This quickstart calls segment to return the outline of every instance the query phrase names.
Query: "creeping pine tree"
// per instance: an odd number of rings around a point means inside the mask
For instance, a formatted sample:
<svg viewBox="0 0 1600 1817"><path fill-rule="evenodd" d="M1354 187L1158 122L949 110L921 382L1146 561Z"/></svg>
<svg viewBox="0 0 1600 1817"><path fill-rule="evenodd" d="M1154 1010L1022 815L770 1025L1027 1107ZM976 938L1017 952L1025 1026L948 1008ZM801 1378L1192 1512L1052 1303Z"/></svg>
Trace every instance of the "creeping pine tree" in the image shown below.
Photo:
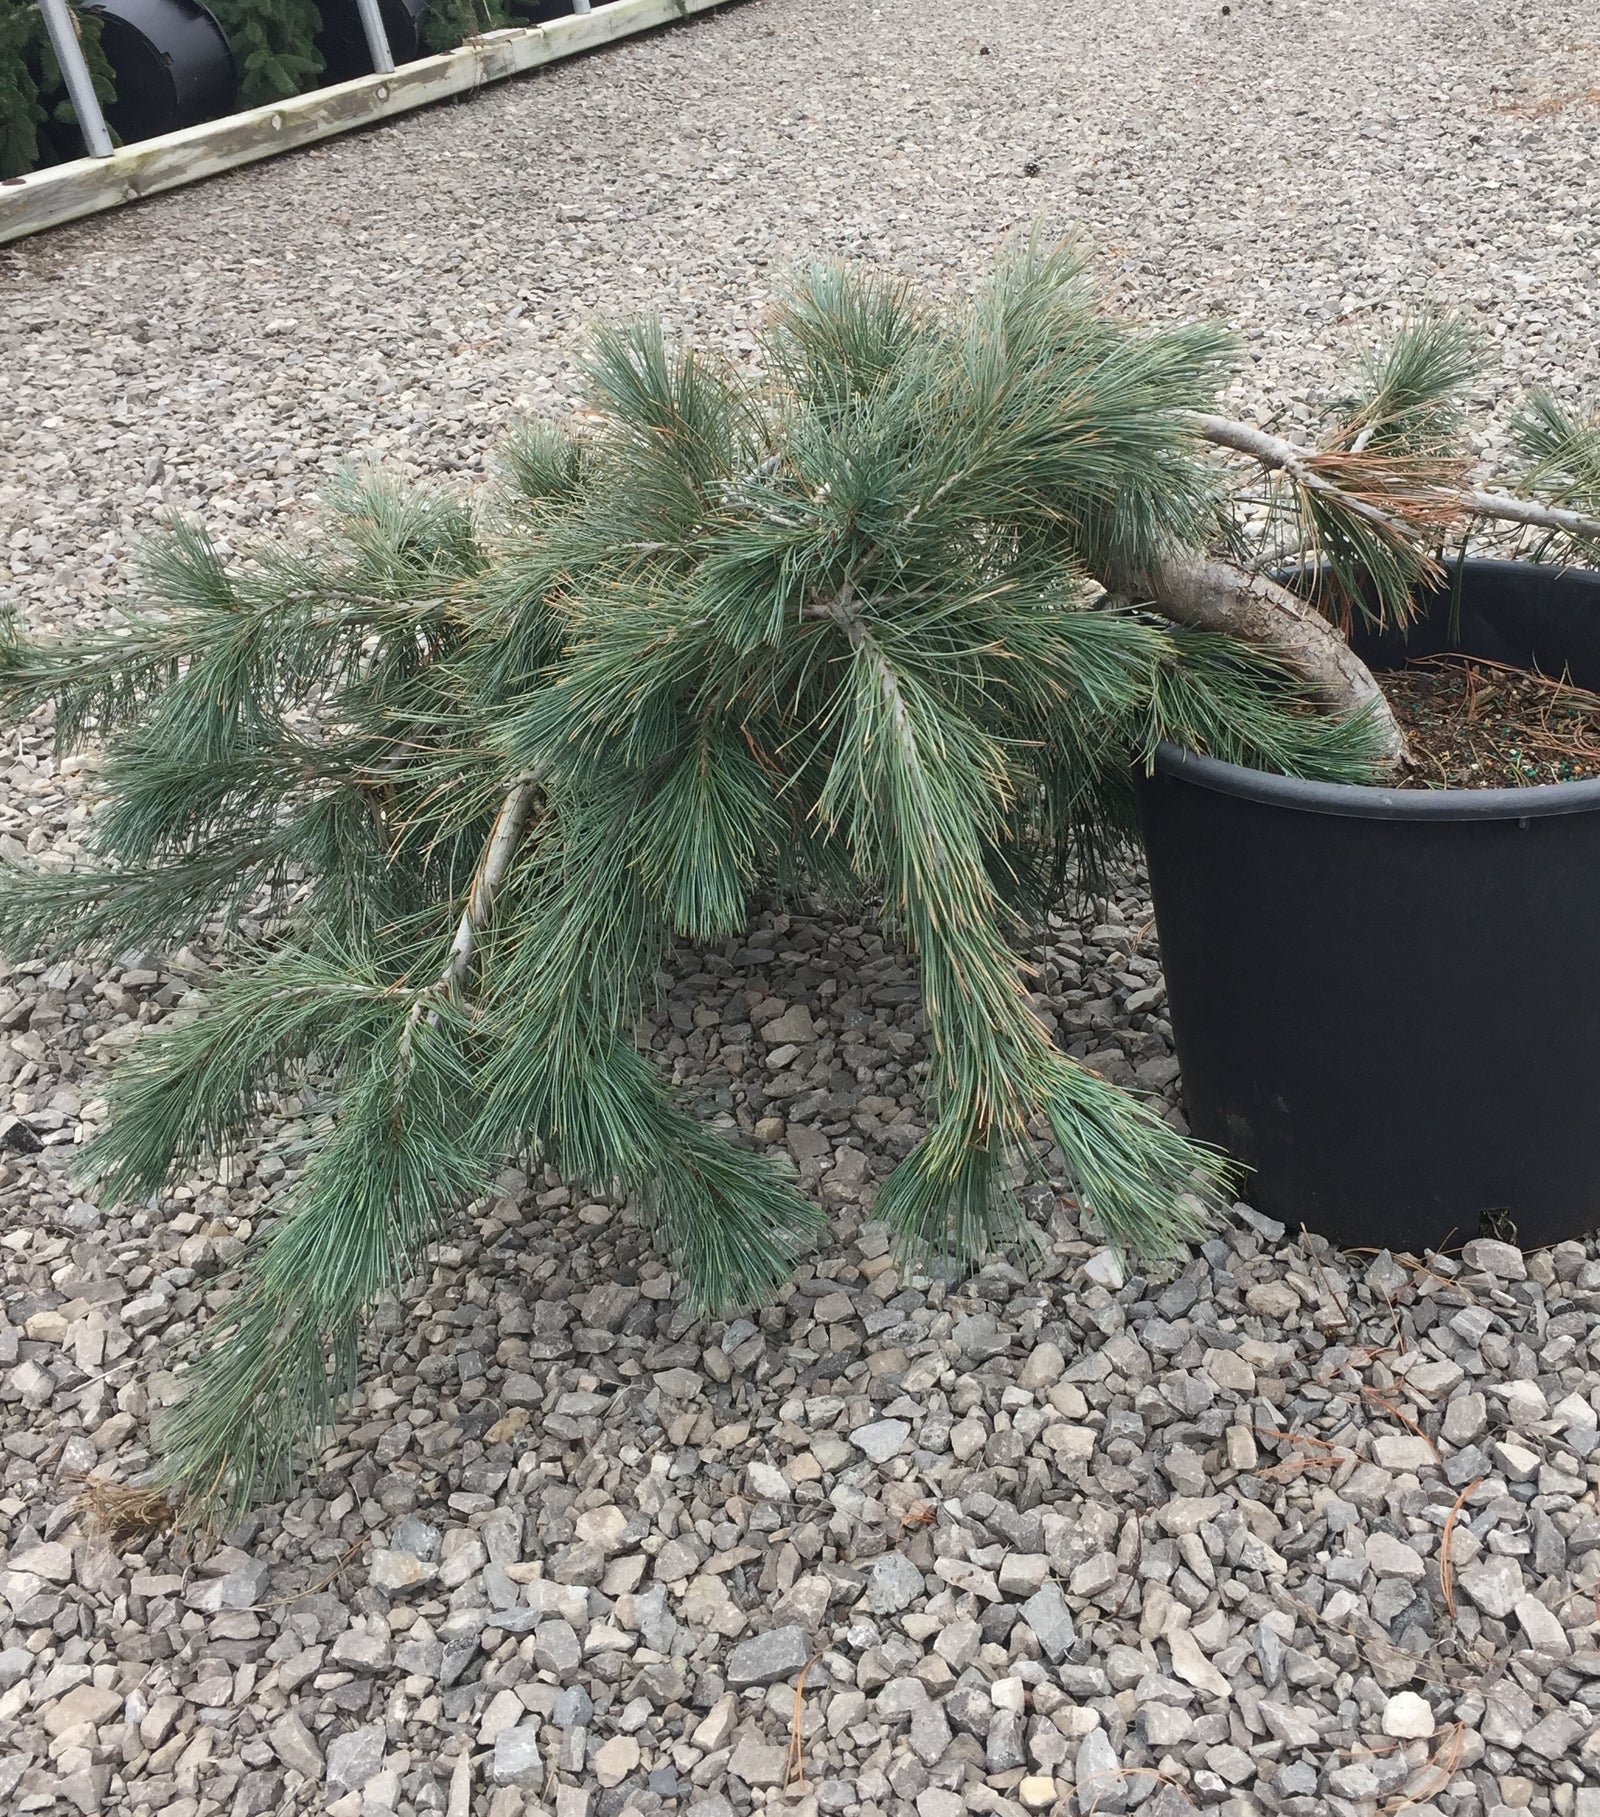
<svg viewBox="0 0 1600 1817"><path fill-rule="evenodd" d="M776 1160L689 1116L630 1037L669 942L726 942L762 894L871 900L919 963L930 1048L926 1137L884 1182L876 1206L910 1248L969 1260L1024 1233L1013 1181L1045 1165L1117 1242L1156 1256L1204 1231L1227 1184L1220 1162L1052 1044L1018 975L1017 943L1131 831L1132 768L1162 739L1303 777L1370 779L1399 754L1379 696L1316 605L1282 591L1243 557L1241 524L1292 520L1323 549L1383 572L1395 604L1422 565L1448 469L1460 336L1419 328L1375 371L1325 447L1244 450L1272 487L1267 509L1239 515L1208 448L1259 433L1208 415L1230 363L1227 338L1206 326L1140 332L1098 311L1077 253L1036 240L1015 249L973 302L941 312L887 280L827 269L801 280L769 321L759 382L636 325L600 331L588 359L592 425L528 429L512 440L492 507L365 475L337 487L317 537L234 557L194 528L174 527L149 553L143 594L118 631L64 645L13 638L0 659L0 688L15 713L50 709L61 748L104 742L92 864L7 879L0 928L9 949L113 953L207 937L223 951L220 979L193 1020L143 1037L117 1075L88 1162L111 1195L146 1196L246 1138L262 1109L307 1079L334 1091L338 1110L258 1239L161 1435L163 1480L216 1514L283 1490L353 1372L364 1315L513 1156L628 1194L701 1309L759 1301L818 1233L818 1215ZM1568 468L1596 450L1552 405L1546 465L1572 499L1587 496ZM1552 533L1584 533L1572 506L1553 508Z"/></svg>

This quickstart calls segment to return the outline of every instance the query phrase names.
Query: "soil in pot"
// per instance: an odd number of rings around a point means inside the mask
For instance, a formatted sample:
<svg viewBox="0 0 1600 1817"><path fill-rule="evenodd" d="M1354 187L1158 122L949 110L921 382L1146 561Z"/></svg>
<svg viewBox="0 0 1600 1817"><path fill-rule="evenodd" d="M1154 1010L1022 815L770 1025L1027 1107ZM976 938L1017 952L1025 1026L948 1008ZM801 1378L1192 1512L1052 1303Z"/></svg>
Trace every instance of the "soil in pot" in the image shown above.
<svg viewBox="0 0 1600 1817"><path fill-rule="evenodd" d="M1526 787L1600 777L1600 696L1562 681L1508 665L1443 653L1381 675L1378 681L1405 733L1416 767L1403 781L1404 787L1463 789Z"/></svg>

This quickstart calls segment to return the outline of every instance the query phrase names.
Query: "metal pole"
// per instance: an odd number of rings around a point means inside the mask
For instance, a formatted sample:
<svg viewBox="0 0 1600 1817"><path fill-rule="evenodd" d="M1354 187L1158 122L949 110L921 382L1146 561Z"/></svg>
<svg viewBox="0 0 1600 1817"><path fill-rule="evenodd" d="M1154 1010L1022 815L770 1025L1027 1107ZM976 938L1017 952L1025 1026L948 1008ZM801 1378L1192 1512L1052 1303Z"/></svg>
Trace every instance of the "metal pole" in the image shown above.
<svg viewBox="0 0 1600 1817"><path fill-rule="evenodd" d="M588 14L592 9L591 0L572 0L574 14Z"/></svg>
<svg viewBox="0 0 1600 1817"><path fill-rule="evenodd" d="M38 0L55 55L63 76L74 112L89 154L97 158L110 158L114 149L83 53L74 22L65 0Z"/></svg>
<svg viewBox="0 0 1600 1817"><path fill-rule="evenodd" d="M379 0L355 0L368 46L374 73L381 74L393 73L395 65L379 7Z"/></svg>

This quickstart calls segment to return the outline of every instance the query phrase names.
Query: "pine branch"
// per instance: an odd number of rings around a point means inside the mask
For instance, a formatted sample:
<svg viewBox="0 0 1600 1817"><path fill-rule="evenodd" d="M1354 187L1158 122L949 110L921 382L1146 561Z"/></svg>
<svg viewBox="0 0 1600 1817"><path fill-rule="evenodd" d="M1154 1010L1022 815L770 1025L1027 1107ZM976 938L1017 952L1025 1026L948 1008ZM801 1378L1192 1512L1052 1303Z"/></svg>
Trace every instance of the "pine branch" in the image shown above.
<svg viewBox="0 0 1600 1817"><path fill-rule="evenodd" d="M1594 518L1600 515L1600 413L1585 420L1572 414L1548 392L1538 388L1531 393L1512 425L1513 440L1527 465L1525 484L1546 504L1576 508Z"/></svg>
<svg viewBox="0 0 1600 1817"><path fill-rule="evenodd" d="M313 1155L283 1214L258 1244L241 1287L211 1333L185 1384L184 1395L158 1432L159 1482L182 1491L190 1518L225 1525L259 1500L289 1492L297 1460L331 1421L335 1400L353 1381L359 1337L367 1311L379 1294L399 1291L451 1208L483 1190L491 1176L485 1154L462 1143L460 1106L471 1079L462 1051L464 1029L452 1015L417 1030L405 1062L398 1056L404 1013L394 1002L383 1034L374 1042L332 1134Z"/></svg>
<svg viewBox="0 0 1600 1817"><path fill-rule="evenodd" d="M205 532L176 521L141 554L140 593L124 631L65 642L20 639L10 623L0 623L0 700L14 715L53 705L57 750L72 750L92 734L111 736L133 727L170 761L208 762L231 756L241 738L257 745L297 710L315 711L340 691L367 691L375 702L453 647L481 564L470 514L428 489L405 494L380 477L344 476L329 496L327 545L305 555L267 548L231 567Z"/></svg>
<svg viewBox="0 0 1600 1817"><path fill-rule="evenodd" d="M632 860L653 814L652 793L637 778L615 778L595 796L558 799L514 879L517 903L496 944L493 994L483 1004L481 1034L486 1060L479 1083L481 1114L476 1141L485 1150L541 1152L575 1179L623 1183L683 1268L691 1299L704 1309L751 1304L776 1287L816 1231L819 1219L772 1162L711 1137L673 1108L655 1068L625 1039L663 946L665 930Z"/></svg>
<svg viewBox="0 0 1600 1817"><path fill-rule="evenodd" d="M1415 517L1399 499L1387 513L1356 489L1348 489L1329 474L1326 456L1249 425L1198 413L1190 419L1197 433L1214 444L1246 453L1266 468L1287 471L1309 490L1340 501L1343 506L1394 535L1407 534L1412 521L1424 526L1476 517L1501 520L1587 539L1600 538L1600 518L1500 493L1455 485L1427 485L1414 493Z"/></svg>
<svg viewBox="0 0 1600 1817"><path fill-rule="evenodd" d="M1287 500L1276 491L1269 500L1273 512L1286 512L1294 526L1312 598L1347 630L1353 616L1404 626L1411 616L1413 589L1439 579L1439 565L1423 538L1441 534L1460 518L1451 487L1465 464L1448 452L1427 447L1421 429L1431 419L1409 388L1392 400L1380 384L1377 402L1352 410L1351 421L1322 446L1307 452L1276 436L1213 416L1195 416L1196 430L1212 442L1250 455L1265 470L1287 480ZM1411 430L1400 431L1385 410L1398 411Z"/></svg>
<svg viewBox="0 0 1600 1817"><path fill-rule="evenodd" d="M1462 430L1462 400L1481 367L1477 335L1469 322L1459 316L1446 315L1406 321L1377 355L1366 362L1354 395L1343 402L1339 425L1323 440L1325 448L1346 450L1355 455L1366 453L1435 458L1458 452Z"/></svg>
<svg viewBox="0 0 1600 1817"><path fill-rule="evenodd" d="M543 774L532 770L516 778L500 807L451 943L449 959L437 980L413 1002L400 1038L399 1054L402 1065L409 1061L416 1024L425 1017L436 1026L440 1013L438 999L456 999L467 979L482 931L489 921L494 902L513 861Z"/></svg>
<svg viewBox="0 0 1600 1817"><path fill-rule="evenodd" d="M1204 413L1193 413L1186 419L1205 441L1246 454L1268 471L1282 471L1307 491L1363 520L1390 541L1409 544L1414 534L1410 521L1374 501L1374 495L1398 491L1409 484L1408 501L1421 511L1442 509L1453 502L1455 494L1443 488L1417 482L1416 463L1408 463L1401 475L1389 457L1378 455L1362 461L1359 449L1348 452L1307 449L1254 426Z"/></svg>
<svg viewBox="0 0 1600 1817"><path fill-rule="evenodd" d="M643 830L637 863L664 918L676 932L701 943L726 939L746 926L749 899L763 872L771 872L773 854L794 826L776 800L776 779L763 769L753 736L720 717L703 722L683 756L668 770L657 788L653 812Z"/></svg>
<svg viewBox="0 0 1600 1817"><path fill-rule="evenodd" d="M264 843L247 850L234 846L169 863L124 869L119 866L33 870L10 864L0 865L0 950L8 954L62 957L74 953L106 956L131 948L178 946L197 936L215 917L231 918L252 899L277 861L277 854Z"/></svg>
<svg viewBox="0 0 1600 1817"><path fill-rule="evenodd" d="M829 607L854 656L838 753L818 810L846 830L861 870L884 879L887 908L905 929L922 965L924 1007L934 1045L935 1127L886 1182L876 1204L911 1249L957 1255L969 1263L995 1241L1022 1235L1020 1214L1006 1178L1009 1163L1031 1163L1030 1121L1045 1118L1081 1196L1111 1237L1145 1254L1161 1253L1207 1228L1225 1170L1175 1134L1155 1115L1058 1052L1034 1016L1001 933L1000 911L982 846L1005 826L1007 770L998 748L917 676L910 647L888 652L886 626L845 598Z"/></svg>
<svg viewBox="0 0 1600 1817"><path fill-rule="evenodd" d="M1154 666L1144 724L1125 741L1147 765L1162 740L1234 764L1304 779L1362 785L1382 781L1389 766L1382 724L1367 712L1341 717L1311 709L1300 677L1270 649L1250 647L1231 636L1174 628L1164 633L1168 647Z"/></svg>
<svg viewBox="0 0 1600 1817"><path fill-rule="evenodd" d="M146 1197L201 1159L218 1159L229 1151L275 1094L298 1082L308 1070L319 1070L335 1081L364 1059L403 1010L406 995L365 957L345 951L289 950L243 954L192 1020L170 1027L156 1025L141 1038L112 1077L107 1124L85 1150L84 1167L116 1199Z"/></svg>

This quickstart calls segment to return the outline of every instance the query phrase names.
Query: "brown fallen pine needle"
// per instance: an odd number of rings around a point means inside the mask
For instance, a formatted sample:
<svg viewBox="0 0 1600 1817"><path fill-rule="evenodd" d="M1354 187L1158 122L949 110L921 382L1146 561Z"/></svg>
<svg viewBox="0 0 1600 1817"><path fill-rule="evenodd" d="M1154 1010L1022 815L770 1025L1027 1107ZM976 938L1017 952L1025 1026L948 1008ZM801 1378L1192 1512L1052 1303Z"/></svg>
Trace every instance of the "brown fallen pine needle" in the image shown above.
<svg viewBox="0 0 1600 1817"><path fill-rule="evenodd" d="M1451 1542L1458 1517L1465 1500L1484 1480L1481 1476L1463 1488L1450 1508L1443 1527L1440 1552L1440 1585L1447 1612L1452 1620L1456 1618L1451 1550Z"/></svg>
<svg viewBox="0 0 1600 1817"><path fill-rule="evenodd" d="M1397 1802L1387 1803L1380 1808L1384 1817L1400 1817L1401 1813L1430 1801L1452 1782L1465 1750L1465 1724L1457 1720L1447 1737L1441 1740L1419 1772L1433 1772L1441 1775L1439 1783L1411 1794L1403 1795Z"/></svg>
<svg viewBox="0 0 1600 1817"><path fill-rule="evenodd" d="M786 1756L783 1789L788 1790L792 1784L797 1787L804 1785L803 1735L803 1696L806 1678L812 1666L823 1657L823 1650L819 1650L810 1657L802 1668L796 1683L791 1721L789 1745Z"/></svg>
<svg viewBox="0 0 1600 1817"><path fill-rule="evenodd" d="M1349 1324L1348 1305L1338 1291L1322 1262L1309 1240L1311 1234L1303 1222L1300 1227L1302 1252L1312 1264L1326 1294L1338 1308L1345 1325Z"/></svg>
<svg viewBox="0 0 1600 1817"><path fill-rule="evenodd" d="M1257 1436L1270 1440L1311 1446L1325 1451L1332 1452L1339 1448L1331 1442L1321 1439L1313 1435L1276 1427L1256 1425L1253 1430Z"/></svg>
<svg viewBox="0 0 1600 1817"><path fill-rule="evenodd" d="M1082 1809L1084 1790L1096 1780L1113 1778L1125 1779L1137 1776L1151 1777L1161 1784L1173 1783L1167 1775L1157 1768L1141 1766L1119 1766L1121 1767L1099 1769L1086 1775L1078 1781L1075 1789ZM1098 1810L1100 1797L1108 1788L1101 1787L1095 1791L1086 1809L1086 1817L1094 1817Z"/></svg>
<svg viewBox="0 0 1600 1817"><path fill-rule="evenodd" d="M176 1518L174 1509L161 1491L152 1488L132 1486L107 1479L89 1476L78 1498L91 1534L118 1546L136 1546L172 1527Z"/></svg>
<svg viewBox="0 0 1600 1817"><path fill-rule="evenodd" d="M1365 1385L1361 1388L1361 1395L1406 1427L1428 1445L1436 1461L1442 1464L1442 1458L1437 1446L1417 1422L1404 1413L1379 1389Z"/></svg>
<svg viewBox="0 0 1600 1817"><path fill-rule="evenodd" d="M1282 1458L1273 1464L1260 1467L1255 1474L1265 1479L1287 1481L1299 1474L1314 1470L1336 1468L1348 1455L1336 1446L1313 1435L1271 1427L1257 1426L1252 1429L1257 1436L1273 1441L1315 1448Z"/></svg>
<svg viewBox="0 0 1600 1817"><path fill-rule="evenodd" d="M306 1596L317 1595L331 1586L368 1542L363 1536L350 1544L340 1556L339 1560L325 1576L307 1586L293 1590L270 1600L250 1605L250 1612L262 1612L283 1607Z"/></svg>
<svg viewBox="0 0 1600 1817"><path fill-rule="evenodd" d="M1347 1356L1313 1378L1317 1386L1329 1386L1340 1376L1349 1371L1359 1372L1379 1360L1391 1354L1391 1345L1385 1344L1374 1346L1361 1346L1351 1349Z"/></svg>
<svg viewBox="0 0 1600 1817"><path fill-rule="evenodd" d="M1404 1356L1406 1352L1405 1335L1399 1323L1398 1312L1388 1291L1384 1289L1383 1296L1389 1316L1395 1344L1398 1355Z"/></svg>

